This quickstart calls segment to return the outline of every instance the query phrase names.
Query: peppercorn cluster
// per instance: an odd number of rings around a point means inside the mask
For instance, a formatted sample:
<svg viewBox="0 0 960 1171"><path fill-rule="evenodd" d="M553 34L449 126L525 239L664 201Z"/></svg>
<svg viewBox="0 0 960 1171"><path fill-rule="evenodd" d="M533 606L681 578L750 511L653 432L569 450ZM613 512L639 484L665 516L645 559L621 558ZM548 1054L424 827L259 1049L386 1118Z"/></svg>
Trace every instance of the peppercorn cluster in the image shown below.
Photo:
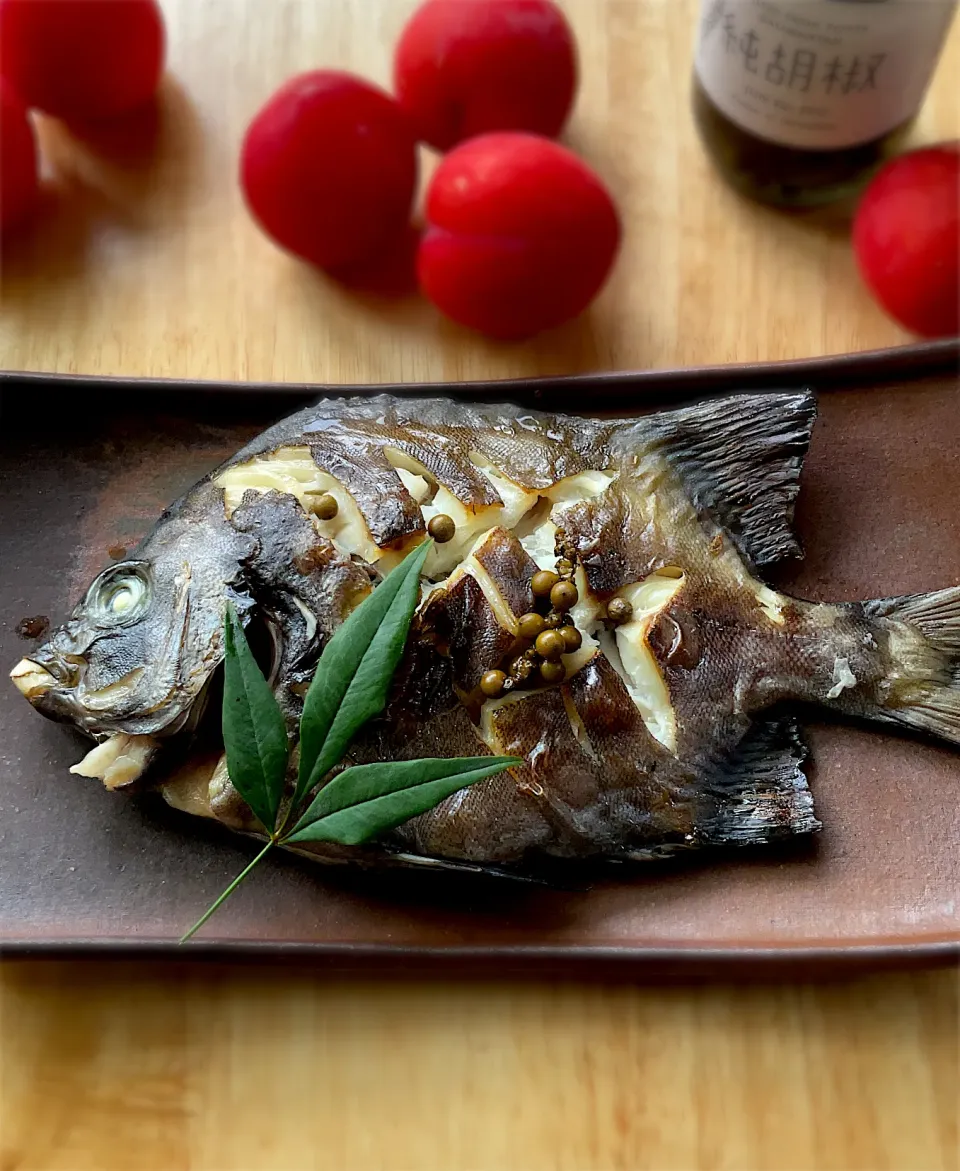
<svg viewBox="0 0 960 1171"><path fill-rule="evenodd" d="M520 616L518 622L519 650L515 650L505 668L490 670L483 675L480 685L482 693L489 698L496 698L515 689L559 682L567 675L562 657L579 649L582 644L582 634L576 627L569 612L579 600L579 592L574 581L575 562L568 558L560 558L556 570L540 570L532 576L531 586L536 608Z"/></svg>

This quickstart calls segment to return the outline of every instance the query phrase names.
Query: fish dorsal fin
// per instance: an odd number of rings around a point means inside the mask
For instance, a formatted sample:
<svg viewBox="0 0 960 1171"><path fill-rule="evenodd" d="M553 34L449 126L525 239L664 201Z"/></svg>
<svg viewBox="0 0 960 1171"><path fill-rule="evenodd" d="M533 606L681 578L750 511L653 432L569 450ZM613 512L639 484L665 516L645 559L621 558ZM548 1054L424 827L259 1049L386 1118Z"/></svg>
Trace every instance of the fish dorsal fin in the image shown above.
<svg viewBox="0 0 960 1171"><path fill-rule="evenodd" d="M803 554L791 528L801 469L816 416L816 399L809 390L795 393L744 394L712 400L645 419L673 465L679 469L691 498L699 511L707 513L729 533L743 556L753 568Z"/></svg>
<svg viewBox="0 0 960 1171"><path fill-rule="evenodd" d="M821 827L814 814L812 796L802 766L808 753L795 718L787 716L757 720L733 751L715 764L706 777L704 813L698 817L698 832L703 841L717 845L745 845L766 843L817 830Z"/></svg>

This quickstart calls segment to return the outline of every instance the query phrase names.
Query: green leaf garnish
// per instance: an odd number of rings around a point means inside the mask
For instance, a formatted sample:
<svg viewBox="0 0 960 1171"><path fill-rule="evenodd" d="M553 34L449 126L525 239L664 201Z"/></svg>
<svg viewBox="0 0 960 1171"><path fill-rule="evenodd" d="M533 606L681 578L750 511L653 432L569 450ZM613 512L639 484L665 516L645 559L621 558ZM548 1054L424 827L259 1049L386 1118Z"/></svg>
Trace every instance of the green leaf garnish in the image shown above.
<svg viewBox="0 0 960 1171"><path fill-rule="evenodd" d="M518 758L493 756L384 762L348 767L318 791L304 812L301 808L306 798L341 759L361 726L383 710L420 598L420 572L432 541L420 544L349 616L326 645L306 697L300 723L300 758L298 779L282 823L276 823L284 792L289 752L285 723L275 698L257 666L233 607L227 604L224 621L225 670L223 712L223 734L229 779L268 831L269 841L180 941L190 939L276 845L323 840L355 846L431 808L455 792L521 762ZM289 820L296 822L291 830L284 829Z"/></svg>
<svg viewBox="0 0 960 1171"><path fill-rule="evenodd" d="M289 751L286 729L277 701L257 665L233 606L227 603L224 626L225 663L222 714L223 736L229 776L232 783L267 830L272 833L283 794Z"/></svg>
<svg viewBox="0 0 960 1171"><path fill-rule="evenodd" d="M300 733L299 775L292 804L295 808L342 757L354 735L370 719L385 708L390 684L403 652L412 618L420 598L420 571L433 541L425 541L406 557L350 615L332 636L321 656L316 673L305 698Z"/></svg>
<svg viewBox="0 0 960 1171"><path fill-rule="evenodd" d="M290 833L285 836L284 842L330 841L355 846L430 809L458 790L523 762L518 757L486 757L468 758L432 758L374 763L347 768L323 787Z"/></svg>

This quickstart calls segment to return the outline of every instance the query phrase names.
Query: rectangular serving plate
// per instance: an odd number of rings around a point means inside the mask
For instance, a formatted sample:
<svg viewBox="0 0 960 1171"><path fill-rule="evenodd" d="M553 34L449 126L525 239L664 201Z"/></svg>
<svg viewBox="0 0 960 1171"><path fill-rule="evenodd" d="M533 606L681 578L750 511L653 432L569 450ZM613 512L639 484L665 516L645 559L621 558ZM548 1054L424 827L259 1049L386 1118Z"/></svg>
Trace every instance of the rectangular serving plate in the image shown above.
<svg viewBox="0 0 960 1171"><path fill-rule="evenodd" d="M179 955L309 956L330 965L435 970L665 973L790 972L921 962L954 962L960 951L960 752L860 727L819 723L807 726L813 757L811 781L824 830L817 841L639 868L585 890L555 890L429 874L373 874L321 867L283 856L262 868ZM907 593L960 583L960 342L950 341L806 362L387 389L517 401L546 408L626 414L727 391L811 387L820 393L820 416L805 469L796 522L807 559L775 576L775 585L804 598L842 600ZM116 546L131 548L169 502L271 421L322 393L371 393L384 387L262 386L0 373L0 658L6 670L33 645L16 633L20 619L44 614L57 623ZM0 946L7 954L116 952L173 954L178 936L249 859L251 846L219 827L173 812L157 796L124 797L66 772L87 747L78 734L33 715L10 684L0 686Z"/></svg>

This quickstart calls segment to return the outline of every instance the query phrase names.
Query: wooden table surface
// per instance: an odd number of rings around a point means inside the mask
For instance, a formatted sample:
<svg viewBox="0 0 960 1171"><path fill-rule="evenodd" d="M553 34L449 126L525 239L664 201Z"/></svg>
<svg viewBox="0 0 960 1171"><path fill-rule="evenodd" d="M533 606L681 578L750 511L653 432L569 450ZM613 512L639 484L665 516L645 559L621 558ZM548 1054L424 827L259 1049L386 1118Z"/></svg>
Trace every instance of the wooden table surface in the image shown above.
<svg viewBox="0 0 960 1171"><path fill-rule="evenodd" d="M827 985L640 987L551 982L437 982L330 978L305 968L8 961L0 970L0 1162L1 1171L281 1171L627 1169L903 1169L957 1168L958 990L955 972L886 975ZM242 128L266 96L291 73L323 64L358 70L386 83L392 44L413 0L163 0L169 27L169 68L152 149L133 151L120 134L92 148L50 123L40 127L49 172L44 212L31 235L4 247L0 357L2 367L114 374L347 382L471 378L781 358L884 346L908 339L877 310L859 284L844 227L784 216L739 202L710 172L688 114L688 76L696 6L693 0L566 0L582 55L582 88L567 139L604 174L624 213L625 243L614 278L580 322L521 346L492 345L446 324L422 302L385 303L354 297L278 253L253 229L234 182ZM918 142L959 135L960 31L956 26L917 131Z"/></svg>

